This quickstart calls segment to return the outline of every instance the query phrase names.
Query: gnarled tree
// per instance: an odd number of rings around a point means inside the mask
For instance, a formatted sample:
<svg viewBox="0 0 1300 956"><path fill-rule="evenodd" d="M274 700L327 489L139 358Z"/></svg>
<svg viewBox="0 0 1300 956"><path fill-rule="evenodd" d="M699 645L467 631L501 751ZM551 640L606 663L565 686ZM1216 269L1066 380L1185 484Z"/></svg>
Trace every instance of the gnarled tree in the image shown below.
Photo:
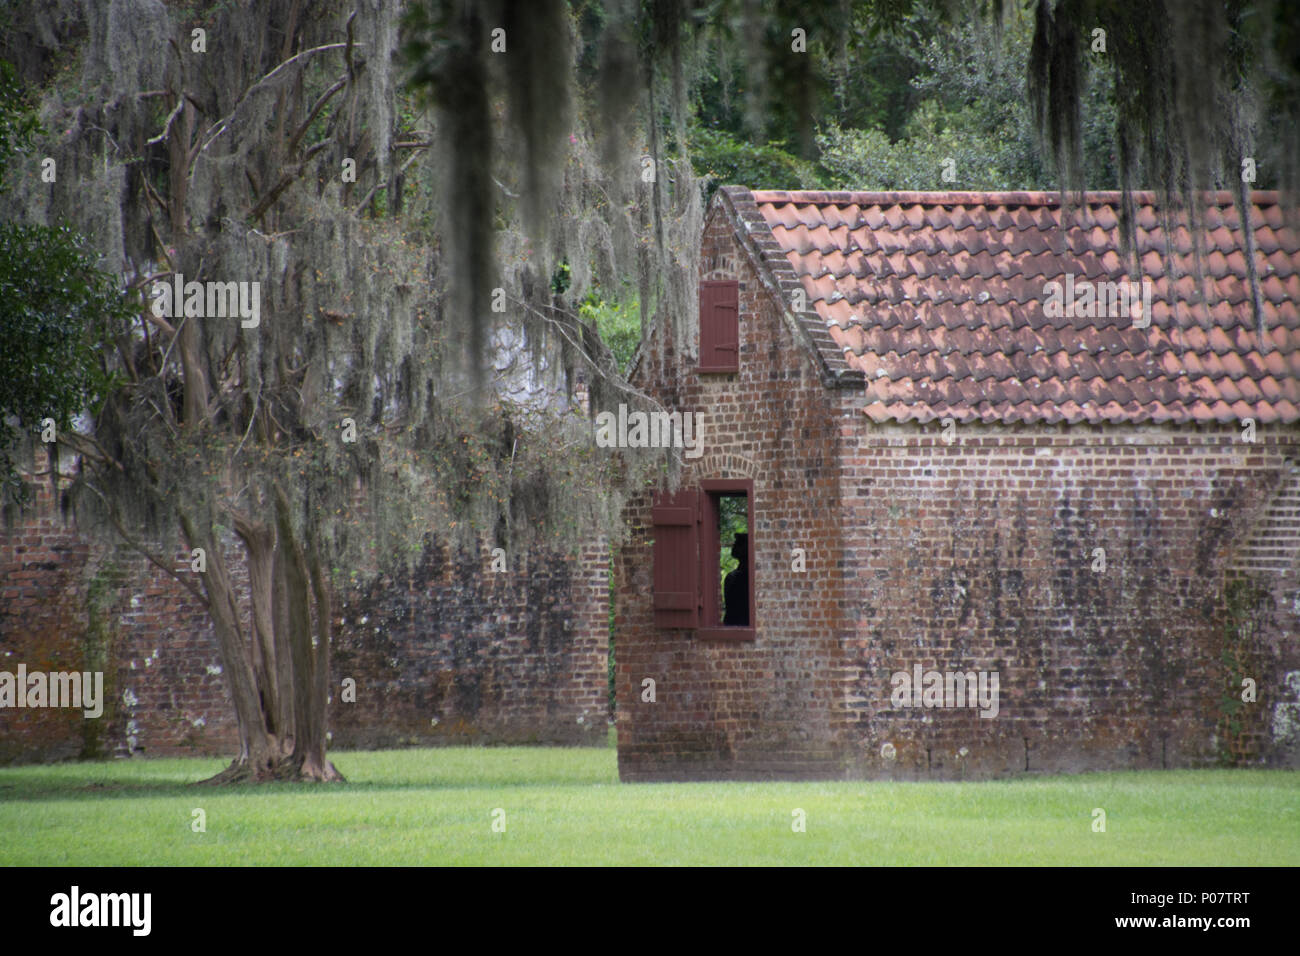
<svg viewBox="0 0 1300 956"><path fill-rule="evenodd" d="M79 464L71 489L82 527L108 527L181 583L210 613L238 719L241 751L217 780L337 779L326 753L329 656L336 602L352 581L417 560L435 528L442 540L472 548L484 532L509 535L511 547L572 543L603 518L608 531L619 509L615 485L672 461L649 453L633 468L595 453L590 422L570 412L570 385L578 373L627 392L599 339L550 288L551 255L530 250L518 197L530 165L502 165L476 219L456 219L426 198L441 177L429 147L455 130L440 128L402 95L396 77L399 2L217 4L188 18L151 0L120 0L109 6L33 5L19 12L16 30L80 65L47 81L38 62L19 63L29 84L42 86L42 116L62 134L37 144L60 168L58 188L37 188L30 169L20 205L30 219L67 218L91 235L107 270L122 276L133 314L115 324L102 365L115 384L88 427L59 435ZM593 214L592 194L607 192L581 130L565 143L553 183L565 235L592 248L636 247L648 217L623 207ZM444 256L496 222L490 278L508 312L446 307ZM204 284L168 301L156 294L178 279Z"/></svg>

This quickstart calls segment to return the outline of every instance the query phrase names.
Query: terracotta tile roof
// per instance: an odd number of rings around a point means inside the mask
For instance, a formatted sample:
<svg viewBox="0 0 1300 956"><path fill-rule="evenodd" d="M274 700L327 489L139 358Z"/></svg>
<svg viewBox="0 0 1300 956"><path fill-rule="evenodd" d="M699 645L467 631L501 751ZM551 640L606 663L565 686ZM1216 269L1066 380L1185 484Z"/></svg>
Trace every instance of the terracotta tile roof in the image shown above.
<svg viewBox="0 0 1300 956"><path fill-rule="evenodd" d="M1264 332L1256 327L1238 213L1228 192L1207 195L1202 263L1207 296L1196 300L1192 235L1185 226L1172 226L1173 256L1164 258L1168 237L1151 194L1135 194L1141 276L1151 284L1150 328L1135 327L1141 301L1098 310L1099 316L1049 314L1046 284L1128 283L1120 250L1118 193L1092 193L1066 229L1056 193L878 193L754 191L729 186L719 192L747 239L822 361L825 382L865 388L872 420L925 421L950 416L960 422L1224 422L1253 418L1260 424L1300 422L1300 237L1283 219L1277 193L1255 192L1251 210ZM806 311L795 310L798 289L805 293Z"/></svg>

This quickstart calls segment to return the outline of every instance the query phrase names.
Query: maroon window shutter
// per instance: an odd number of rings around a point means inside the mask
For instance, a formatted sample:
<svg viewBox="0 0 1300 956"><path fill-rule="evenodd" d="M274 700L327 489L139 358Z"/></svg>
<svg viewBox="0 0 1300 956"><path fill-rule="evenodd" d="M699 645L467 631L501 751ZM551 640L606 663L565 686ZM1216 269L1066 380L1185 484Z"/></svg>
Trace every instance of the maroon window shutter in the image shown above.
<svg viewBox="0 0 1300 956"><path fill-rule="evenodd" d="M739 319L738 304L738 282L734 280L700 282L700 359L699 370L707 372L738 372Z"/></svg>
<svg viewBox="0 0 1300 956"><path fill-rule="evenodd" d="M699 627L702 593L699 569L699 541L701 517L701 494L696 489L682 489L675 495L656 495L652 510L654 542L653 555L653 598L655 627L695 629Z"/></svg>

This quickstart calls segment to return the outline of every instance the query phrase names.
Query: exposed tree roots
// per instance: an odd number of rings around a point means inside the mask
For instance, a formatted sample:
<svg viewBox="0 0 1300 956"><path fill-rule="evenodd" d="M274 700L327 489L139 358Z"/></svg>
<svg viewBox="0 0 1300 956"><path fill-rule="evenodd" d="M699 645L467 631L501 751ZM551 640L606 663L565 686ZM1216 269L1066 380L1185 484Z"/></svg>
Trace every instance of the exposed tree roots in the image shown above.
<svg viewBox="0 0 1300 956"><path fill-rule="evenodd" d="M300 757L289 756L276 760L257 761L236 759L226 768L212 777L199 781L197 785L222 785L279 782L347 782L330 761L305 760Z"/></svg>

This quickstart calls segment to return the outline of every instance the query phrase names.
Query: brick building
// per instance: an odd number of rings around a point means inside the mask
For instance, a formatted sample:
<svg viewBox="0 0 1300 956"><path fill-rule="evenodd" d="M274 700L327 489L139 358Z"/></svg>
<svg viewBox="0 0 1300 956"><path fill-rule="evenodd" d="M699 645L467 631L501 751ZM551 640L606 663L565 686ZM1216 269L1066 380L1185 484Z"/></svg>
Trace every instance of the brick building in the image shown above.
<svg viewBox="0 0 1300 956"><path fill-rule="evenodd" d="M974 777L1043 771L1300 763L1300 311L1300 241L1273 193L1254 193L1246 231L1227 193L1207 197L1200 248L1204 296L1198 299L1193 233L1161 218L1152 195L1135 196L1139 279L1129 283L1121 251L1118 194L1091 194L1072 215L1050 194L756 192L732 186L715 194L705 219L700 260L700 318L685 342L661 325L642 344L631 377L669 411L704 415L704 455L686 463L680 492L636 498L627 512L632 534L615 559L619 767L623 780L847 776ZM722 557L736 530L748 534L748 625L725 627Z"/></svg>

